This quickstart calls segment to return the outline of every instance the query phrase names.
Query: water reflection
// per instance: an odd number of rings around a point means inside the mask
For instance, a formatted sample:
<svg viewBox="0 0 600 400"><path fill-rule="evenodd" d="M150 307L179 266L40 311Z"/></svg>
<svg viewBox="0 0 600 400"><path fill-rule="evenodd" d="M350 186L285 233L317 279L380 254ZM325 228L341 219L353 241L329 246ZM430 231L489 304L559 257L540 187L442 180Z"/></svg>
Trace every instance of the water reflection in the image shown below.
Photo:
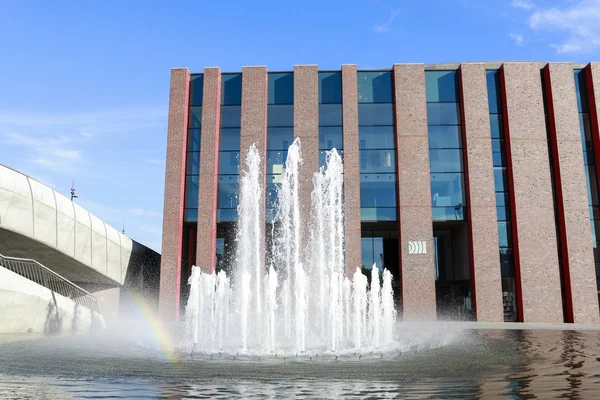
<svg viewBox="0 0 600 400"><path fill-rule="evenodd" d="M453 332L445 332L450 337L462 337L461 341L448 340L443 348L422 346L384 358L366 355L360 359L351 354L337 360L333 357L286 359L272 358L259 361L218 359L183 359L175 362L163 360L154 350L113 340L76 338L46 338L5 342L0 337L0 398L48 398L52 399L85 398L270 398L494 398L503 397L515 399L554 398L585 399L600 397L600 337L598 332L563 331L474 331Z"/></svg>

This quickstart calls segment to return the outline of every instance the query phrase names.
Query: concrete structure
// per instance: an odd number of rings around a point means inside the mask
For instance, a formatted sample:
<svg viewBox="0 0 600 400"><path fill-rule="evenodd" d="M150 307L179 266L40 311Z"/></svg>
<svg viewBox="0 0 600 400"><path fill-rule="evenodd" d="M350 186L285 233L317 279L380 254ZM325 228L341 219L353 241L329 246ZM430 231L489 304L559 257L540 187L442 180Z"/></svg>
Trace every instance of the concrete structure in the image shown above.
<svg viewBox="0 0 600 400"><path fill-rule="evenodd" d="M118 315L122 296L128 296L119 289L124 288L144 296L152 303L157 303L159 255L153 251L124 235L64 196L38 181L7 167L0 165L0 253L7 256L34 259L70 281L90 292L95 293L108 320Z"/></svg>
<svg viewBox="0 0 600 400"><path fill-rule="evenodd" d="M208 67L203 74L191 74L185 69L172 70L167 159L167 168L160 310L164 317L176 320L186 291L184 283L193 262L207 270L233 267L231 259L236 213L220 214L221 209L235 210L235 201L224 204L235 188L221 184L217 176L239 174L245 166L240 165L250 145L255 143L264 161L264 176L277 176L283 166L284 151L295 137L301 140L304 162L301 172L301 197L304 205L310 200L311 176L323 162L323 153L334 147L344 152L345 260L348 274L362 266L365 273L373 262L386 267L394 274L394 291L404 320L460 319L493 322L505 321L599 324L598 282L600 259L594 234L596 216L590 219L589 210L600 207L596 166L587 150L600 157L599 106L600 81L598 64L576 65L565 63L508 63L398 64L387 70L360 71L353 65L343 65L339 71L319 71L315 65L296 65L291 72L268 72L265 67L244 67L238 77ZM270 179L265 185L267 227L270 193L276 189L277 179ZM203 138L198 147L187 138ZM236 127L221 136L224 127ZM582 137L587 142L582 156ZM585 171L591 176L587 185Z"/></svg>
<svg viewBox="0 0 600 400"><path fill-rule="evenodd" d="M88 308L79 306L74 301L11 271L0 267L0 334L11 333L23 333L30 332L50 334L61 333L82 333L105 327L105 321L103 315L95 312Z"/></svg>

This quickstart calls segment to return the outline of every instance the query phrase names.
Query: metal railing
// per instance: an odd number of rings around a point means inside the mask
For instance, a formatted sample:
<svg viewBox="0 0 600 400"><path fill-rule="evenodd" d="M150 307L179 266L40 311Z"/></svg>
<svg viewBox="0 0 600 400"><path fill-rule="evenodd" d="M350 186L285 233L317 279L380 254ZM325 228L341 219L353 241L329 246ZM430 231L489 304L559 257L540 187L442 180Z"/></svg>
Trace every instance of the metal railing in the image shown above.
<svg viewBox="0 0 600 400"><path fill-rule="evenodd" d="M0 253L0 266L5 268L34 282L49 289L54 292L70 299L79 305L86 307L95 312L102 313L97 300L93 295L36 261L31 259L26 259L4 256Z"/></svg>

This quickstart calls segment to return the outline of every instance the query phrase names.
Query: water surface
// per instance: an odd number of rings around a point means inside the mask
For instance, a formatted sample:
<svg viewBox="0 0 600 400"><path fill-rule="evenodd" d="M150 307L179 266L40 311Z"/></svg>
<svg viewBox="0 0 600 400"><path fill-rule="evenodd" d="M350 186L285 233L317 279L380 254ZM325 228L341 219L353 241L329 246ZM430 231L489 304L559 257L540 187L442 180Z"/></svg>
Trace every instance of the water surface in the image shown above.
<svg viewBox="0 0 600 400"><path fill-rule="evenodd" d="M291 398L492 398L504 396L511 398L556 398L587 399L600 398L600 333L590 331L442 330L434 332L406 331L401 350L383 354L377 352L334 354L241 355L237 354L182 354L177 358L166 358L164 354L141 341L113 334L94 334L72 337L0 337L0 398L30 399L107 398Z"/></svg>

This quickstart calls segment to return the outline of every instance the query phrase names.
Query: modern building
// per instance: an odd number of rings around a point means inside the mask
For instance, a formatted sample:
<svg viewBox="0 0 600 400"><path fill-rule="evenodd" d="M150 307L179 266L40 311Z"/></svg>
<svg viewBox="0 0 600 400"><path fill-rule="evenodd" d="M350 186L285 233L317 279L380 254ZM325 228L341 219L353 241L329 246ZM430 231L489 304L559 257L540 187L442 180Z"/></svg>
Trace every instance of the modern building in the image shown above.
<svg viewBox="0 0 600 400"><path fill-rule="evenodd" d="M320 71L316 65L299 65L289 72L269 72L264 66L243 67L241 73L222 73L218 67L205 68L203 73L191 73L186 69L172 69L171 77L159 310L164 318L177 319L186 296L186 283L192 264L209 271L229 268L233 256L239 175L249 146L255 142L263 158L265 230L272 221L273 194L279 181L288 146L298 137L302 144L301 201L310 202L311 176L324 162L323 152L335 148L343 152L346 244L345 261L349 272L360 266L366 271L376 262L394 273L394 289L402 319L462 319L482 321L503 321L600 323L598 288L600 266L596 230L600 213L598 160L600 153L600 63L577 65L569 63L501 62L423 65L419 64L395 64L391 69L358 71L355 65L344 65L337 71Z"/></svg>

